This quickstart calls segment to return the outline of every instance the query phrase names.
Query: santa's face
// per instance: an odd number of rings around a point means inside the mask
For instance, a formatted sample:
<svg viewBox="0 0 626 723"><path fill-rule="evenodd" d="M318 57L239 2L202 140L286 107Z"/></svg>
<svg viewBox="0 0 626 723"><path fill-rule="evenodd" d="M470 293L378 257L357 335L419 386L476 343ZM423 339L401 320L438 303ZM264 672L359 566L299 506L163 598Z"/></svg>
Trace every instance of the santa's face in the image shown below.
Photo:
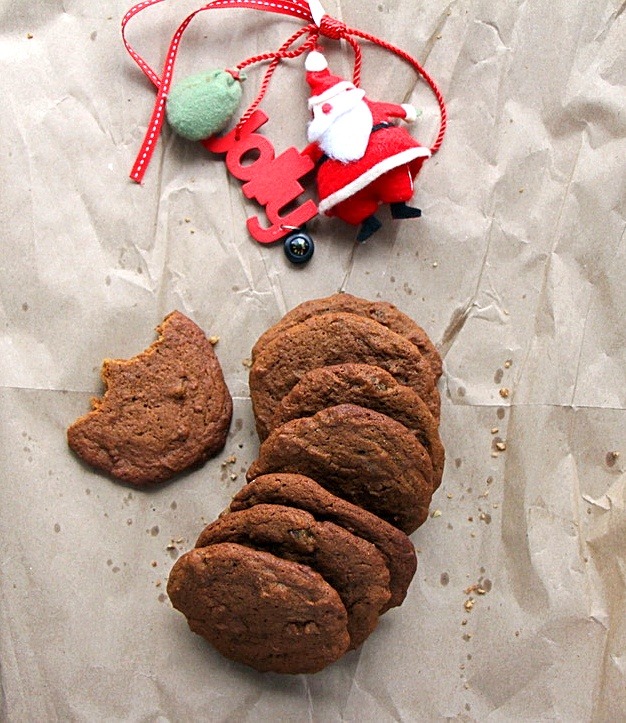
<svg viewBox="0 0 626 723"><path fill-rule="evenodd" d="M365 93L350 83L345 82L336 90L332 88L318 97L312 105L313 117L308 127L308 141L317 143L328 157L345 162L356 160L364 155L370 136L373 122L370 109L363 100Z"/></svg>

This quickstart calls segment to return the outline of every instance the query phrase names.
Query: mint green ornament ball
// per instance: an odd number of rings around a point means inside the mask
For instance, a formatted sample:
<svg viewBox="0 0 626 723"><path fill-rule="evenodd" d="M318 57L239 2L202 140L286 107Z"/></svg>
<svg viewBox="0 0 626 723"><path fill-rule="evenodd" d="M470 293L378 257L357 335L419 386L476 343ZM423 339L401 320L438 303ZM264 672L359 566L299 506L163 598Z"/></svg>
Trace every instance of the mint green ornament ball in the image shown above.
<svg viewBox="0 0 626 723"><path fill-rule="evenodd" d="M207 72L186 77L174 85L169 92L166 104L166 113L169 124L177 134L189 140L197 141L206 139L224 129L238 108L242 94L242 83L225 70L214 69Z"/></svg>

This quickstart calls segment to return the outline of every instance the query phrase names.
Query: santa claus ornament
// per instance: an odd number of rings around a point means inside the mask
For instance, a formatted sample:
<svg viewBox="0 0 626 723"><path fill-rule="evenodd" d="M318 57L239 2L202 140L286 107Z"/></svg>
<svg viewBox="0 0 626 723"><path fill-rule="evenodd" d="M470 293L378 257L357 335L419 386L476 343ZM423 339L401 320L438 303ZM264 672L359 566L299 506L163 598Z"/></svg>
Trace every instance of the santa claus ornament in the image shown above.
<svg viewBox="0 0 626 723"><path fill-rule="evenodd" d="M304 225L318 215L335 216L357 228L357 241L364 242L383 226L380 207L388 204L392 220L419 218L421 210L410 203L414 193L414 180L424 162L440 149L446 129L447 118L444 100L435 83L420 64L406 52L370 34L348 26L326 14L317 0L212 0L192 13L182 22L172 38L161 75L152 70L126 40L126 23L141 11L165 0L146 0L131 8L122 20L122 31L127 51L158 90L154 108L141 148L130 175L135 182L142 183L165 119L174 131L186 139L200 142L208 151L223 157L230 173L242 182L243 194L263 207L265 219L255 215L247 220L248 233L259 243L268 244L283 240L286 255L294 264L306 263L313 254L313 243ZM295 18L303 24L280 48L247 58L232 68L215 68L174 82L175 63L183 34L194 17L205 10L232 8L251 9ZM359 40L375 44L398 56L429 85L437 101L440 115L439 131L431 146L421 145L407 129L419 115L412 105L371 100L360 87L363 58ZM268 90L272 76L281 61L305 56L304 75L310 90L307 144L301 151L291 146L277 155L271 141L259 131L269 118L259 107ZM321 48L321 41L345 41L355 54L352 79L348 80L332 74ZM267 66L255 98L236 121L243 93L243 83L249 75L243 71L257 65ZM301 199L307 183L315 179L318 200Z"/></svg>

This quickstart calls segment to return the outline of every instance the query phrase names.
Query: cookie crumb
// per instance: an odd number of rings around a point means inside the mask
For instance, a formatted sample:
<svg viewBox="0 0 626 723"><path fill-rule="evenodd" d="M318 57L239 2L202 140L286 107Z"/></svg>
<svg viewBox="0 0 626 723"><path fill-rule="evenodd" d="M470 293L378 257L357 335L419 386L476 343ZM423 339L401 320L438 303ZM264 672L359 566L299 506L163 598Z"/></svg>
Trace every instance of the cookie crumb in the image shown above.
<svg viewBox="0 0 626 723"><path fill-rule="evenodd" d="M474 599L470 597L465 601L464 606L464 607L467 612L471 612L475 604L475 600Z"/></svg>
<svg viewBox="0 0 626 723"><path fill-rule="evenodd" d="M219 342L220 338L219 336L215 335L208 337L208 342L213 346L214 346Z"/></svg>
<svg viewBox="0 0 626 723"><path fill-rule="evenodd" d="M26 38L29 39L33 39L34 35L33 34L29 32L28 34L27 32Z"/></svg>
<svg viewBox="0 0 626 723"><path fill-rule="evenodd" d="M473 593L477 593L479 595L485 595L488 591L487 586L483 587L480 583L474 583L465 589L464 592L465 595L469 595ZM473 605L473 599L471 598L469 599L472 600Z"/></svg>
<svg viewBox="0 0 626 723"><path fill-rule="evenodd" d="M606 456L606 463L608 467L613 467L616 463L620 456L619 451L609 451Z"/></svg>
<svg viewBox="0 0 626 723"><path fill-rule="evenodd" d="M508 388L504 387L499 390L500 397L505 398L505 399L508 398L510 394L510 390Z"/></svg>
<svg viewBox="0 0 626 723"><path fill-rule="evenodd" d="M251 368L252 366L252 360L251 358L247 358L242 360L242 365L247 368Z"/></svg>
<svg viewBox="0 0 626 723"><path fill-rule="evenodd" d="M506 442L502 441L498 442L497 442L495 446L496 446L497 450L501 451L505 451L507 449Z"/></svg>
<svg viewBox="0 0 626 723"><path fill-rule="evenodd" d="M441 510L437 509L432 512L431 515L432 518L437 518L442 516L442 514Z"/></svg>
<svg viewBox="0 0 626 723"><path fill-rule="evenodd" d="M499 430L499 428L497 427L493 427L491 430L491 434L493 435L498 434Z"/></svg>
<svg viewBox="0 0 626 723"><path fill-rule="evenodd" d="M151 563L151 565L154 569L155 566L156 568L158 564L156 560L153 560Z"/></svg>

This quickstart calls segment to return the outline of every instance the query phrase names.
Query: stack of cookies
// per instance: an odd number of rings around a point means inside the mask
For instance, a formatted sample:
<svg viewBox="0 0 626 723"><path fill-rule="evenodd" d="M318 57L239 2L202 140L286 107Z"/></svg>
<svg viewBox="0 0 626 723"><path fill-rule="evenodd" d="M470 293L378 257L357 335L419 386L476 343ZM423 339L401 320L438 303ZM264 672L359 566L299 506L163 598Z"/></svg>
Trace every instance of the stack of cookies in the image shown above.
<svg viewBox="0 0 626 723"><path fill-rule="evenodd" d="M445 456L438 431L440 400L436 384L442 370L440 356L422 328L388 302L370 302L344 293L300 304L258 339L253 350L249 385L261 450L247 473L249 484L236 495L227 511L201 533L195 548L176 561L167 586L173 605L187 616L190 628L210 641L223 655L261 670L285 673L315 673L362 643L376 627L379 615L403 602L416 568L416 555L408 535L426 520L431 497L441 480Z"/></svg>

